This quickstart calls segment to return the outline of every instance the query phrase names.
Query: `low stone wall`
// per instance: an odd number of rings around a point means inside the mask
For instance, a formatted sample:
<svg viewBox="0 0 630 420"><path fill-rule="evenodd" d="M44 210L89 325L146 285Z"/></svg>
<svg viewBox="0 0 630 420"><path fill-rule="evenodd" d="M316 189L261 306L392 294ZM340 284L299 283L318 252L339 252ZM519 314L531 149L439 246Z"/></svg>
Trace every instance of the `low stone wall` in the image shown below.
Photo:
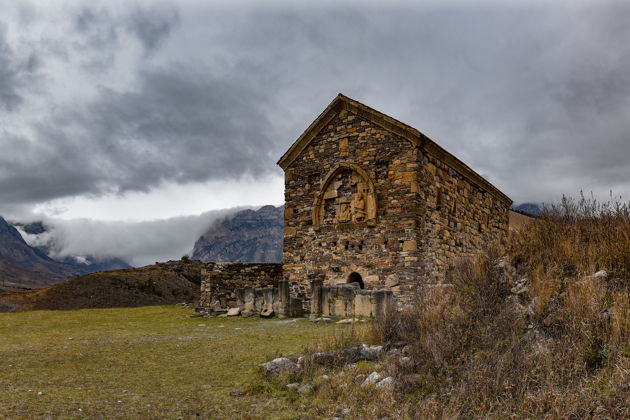
<svg viewBox="0 0 630 420"><path fill-rule="evenodd" d="M324 285L322 278L311 280L311 291L312 289L310 316L314 318L321 316L326 316L349 317L360 316L374 318L381 318L394 308L393 292L390 290L366 290L360 289L358 284L354 283L333 285Z"/></svg>
<svg viewBox="0 0 630 420"><path fill-rule="evenodd" d="M283 276L283 268L281 263L208 263L205 268L201 268L201 289L199 307L212 309L237 307L237 290L247 287L262 288L268 286L277 287Z"/></svg>
<svg viewBox="0 0 630 420"><path fill-rule="evenodd" d="M257 314L263 317L267 317L276 316L280 318L289 317L297 317L303 315L303 300L290 296L290 285L288 281L284 280L280 280L277 287L271 286L267 286L263 288L248 287L236 289L236 293L237 299L236 306L240 311L240 315L247 316Z"/></svg>
<svg viewBox="0 0 630 420"><path fill-rule="evenodd" d="M312 278L310 283L311 295L303 298L301 293L296 293L296 283L283 279L282 263L209 263L201 272L201 292L199 308L202 312L224 313L231 309L237 310L235 314L286 317L301 316L310 310L311 317L327 316L346 317L360 316L374 318L380 318L394 308L393 292L389 290L362 290L357 283L330 285L323 285L323 278Z"/></svg>

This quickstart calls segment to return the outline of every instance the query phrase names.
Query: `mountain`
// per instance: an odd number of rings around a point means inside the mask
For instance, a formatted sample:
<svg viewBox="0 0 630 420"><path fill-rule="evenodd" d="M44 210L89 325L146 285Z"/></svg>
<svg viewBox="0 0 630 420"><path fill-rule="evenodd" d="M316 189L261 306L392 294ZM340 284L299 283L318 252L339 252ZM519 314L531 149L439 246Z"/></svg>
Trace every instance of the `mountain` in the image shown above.
<svg viewBox="0 0 630 420"><path fill-rule="evenodd" d="M284 216L284 206L276 207L269 205L263 207L256 211L252 210L243 210L230 217L216 223L203 235L196 242L193 249L192 258L207 262L282 262Z"/></svg>
<svg viewBox="0 0 630 420"><path fill-rule="evenodd" d="M66 257L61 261L54 260L47 255L48 248L31 247L24 239L16 227L8 223L4 218L0 217L0 288L33 288L42 287L61 282L76 275L117 268L127 268L131 267L125 262L117 258L99 259L90 256L82 257ZM15 224L22 230L31 235L38 235L46 232L46 226L40 222L25 225Z"/></svg>
<svg viewBox="0 0 630 420"><path fill-rule="evenodd" d="M191 303L199 298L201 269L204 264L199 261L184 259L180 261L173 261L137 268L108 271L81 275L49 287L32 290L14 291L10 293L0 294L0 312L6 312L36 310L66 310L90 308L133 307L141 306L173 304L183 302Z"/></svg>
<svg viewBox="0 0 630 420"><path fill-rule="evenodd" d="M61 263L53 260L40 250L29 246L16 229L0 216L0 285L4 286L25 287L40 287L60 282L75 274L76 270L72 265Z"/></svg>
<svg viewBox="0 0 630 420"><path fill-rule="evenodd" d="M537 216L541 214L542 209L540 204L534 203L521 203L520 205L512 205L511 210L528 215L533 216Z"/></svg>

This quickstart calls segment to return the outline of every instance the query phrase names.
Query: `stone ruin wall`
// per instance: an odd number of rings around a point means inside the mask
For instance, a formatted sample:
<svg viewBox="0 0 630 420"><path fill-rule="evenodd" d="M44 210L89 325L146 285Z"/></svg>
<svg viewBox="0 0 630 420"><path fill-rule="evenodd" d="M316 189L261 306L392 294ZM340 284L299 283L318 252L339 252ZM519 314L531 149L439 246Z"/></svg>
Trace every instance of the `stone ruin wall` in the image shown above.
<svg viewBox="0 0 630 420"><path fill-rule="evenodd" d="M353 317L380 318L393 308L393 295L391 290L361 290L356 283L334 286L324 285L321 278L311 279L313 293L304 299L295 297L296 292L289 281L282 278L282 264L270 263L209 263L201 271L201 296L197 311L202 313L227 314L229 310L238 309L233 315L272 317L296 317L303 316L304 312L310 312L311 318L326 317Z"/></svg>
<svg viewBox="0 0 630 420"><path fill-rule="evenodd" d="M201 268L201 285L199 306L203 308L219 307L225 309L237 306L237 290L247 287L263 288L267 286L277 286L283 277L283 268L281 263L208 263L205 268Z"/></svg>
<svg viewBox="0 0 630 420"><path fill-rule="evenodd" d="M285 226L284 263L285 277L291 281L307 285L304 296L310 295L307 278L324 272L327 284L344 283L351 272L360 273L367 288L379 288L405 284L411 289L416 282L421 261L416 240L420 228L416 214L424 205L410 180L418 169L418 155L408 141L358 116L341 111L311 142L285 172ZM321 193L323 201L321 212L315 218L319 217L320 225L313 225L314 205ZM369 185L360 173L361 169L374 187L375 203L369 203ZM365 192L363 211L355 209L358 192ZM325 191L321 191L327 175L334 175ZM350 163L345 167L338 167L341 161ZM368 191L359 191L361 186Z"/></svg>
<svg viewBox="0 0 630 420"><path fill-rule="evenodd" d="M409 141L365 119L343 110L322 129L285 172L285 226L284 263L285 277L303 286L300 297L311 295L307 279L322 272L328 284L345 283L351 271L359 273L368 288L389 288L399 296L410 296L421 284L441 282L447 269L458 257L471 255L485 245L497 240L507 231L509 199L501 200L487 188L463 175L464 169L447 157L440 159L422 147L416 147ZM357 193L363 188L369 199L370 192L365 183L374 189L374 209L370 209L368 199L358 213L363 218L358 221L355 205Z"/></svg>
<svg viewBox="0 0 630 420"><path fill-rule="evenodd" d="M423 240L423 256L426 275L434 282L440 282L448 268L460 257L471 256L490 244L503 241L507 234L510 202L499 198L438 158L428 153L424 153L422 169L419 175L423 200L426 204L425 221L424 229L420 236Z"/></svg>

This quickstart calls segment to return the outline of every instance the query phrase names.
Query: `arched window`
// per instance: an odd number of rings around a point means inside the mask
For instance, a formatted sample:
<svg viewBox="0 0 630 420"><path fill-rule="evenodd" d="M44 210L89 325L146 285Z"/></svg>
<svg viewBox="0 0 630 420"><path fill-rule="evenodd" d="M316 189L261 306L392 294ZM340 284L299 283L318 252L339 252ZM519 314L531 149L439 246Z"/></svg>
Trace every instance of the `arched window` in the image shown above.
<svg viewBox="0 0 630 420"><path fill-rule="evenodd" d="M353 273L350 273L347 279L347 283L358 283L361 290L365 288L363 280L360 274L356 272L351 272Z"/></svg>

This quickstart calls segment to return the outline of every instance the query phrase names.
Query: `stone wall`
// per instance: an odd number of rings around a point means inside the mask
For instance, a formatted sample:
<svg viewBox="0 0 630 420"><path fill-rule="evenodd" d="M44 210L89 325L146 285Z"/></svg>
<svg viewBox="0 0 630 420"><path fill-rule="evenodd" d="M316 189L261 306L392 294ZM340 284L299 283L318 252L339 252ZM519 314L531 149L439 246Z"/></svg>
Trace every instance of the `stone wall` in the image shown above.
<svg viewBox="0 0 630 420"><path fill-rule="evenodd" d="M277 287L283 276L283 271L282 264L278 263L208 263L205 268L201 268L201 290L199 306L205 308L229 308L237 306L237 290L247 287L262 288L268 286Z"/></svg>
<svg viewBox="0 0 630 420"><path fill-rule="evenodd" d="M345 283L351 272L359 273L367 287L384 287L387 277L395 274L400 281L414 283L418 275L420 260L416 240L419 230L417 212L425 206L417 192L417 186L409 182L418 168L418 155L407 140L355 115L341 111L311 142L298 158L285 172L285 225L284 262L285 278L307 285L308 274L324 273L328 284ZM303 295L308 296L310 291L305 290Z"/></svg>
<svg viewBox="0 0 630 420"><path fill-rule="evenodd" d="M323 283L322 279L316 279L311 282L311 286L312 294L311 298L310 317L313 319L321 316L352 317L382 318L394 309L393 292L390 290L366 290L360 289L358 284L354 283L333 285L327 285Z"/></svg>
<svg viewBox="0 0 630 420"><path fill-rule="evenodd" d="M447 268L458 258L473 255L485 246L494 242L500 242L505 239L508 227L509 204L502 200L438 158L425 152L420 177L422 181L423 200L426 204L424 216L426 221L422 235L423 257L426 274L432 280L439 281L443 276Z"/></svg>

